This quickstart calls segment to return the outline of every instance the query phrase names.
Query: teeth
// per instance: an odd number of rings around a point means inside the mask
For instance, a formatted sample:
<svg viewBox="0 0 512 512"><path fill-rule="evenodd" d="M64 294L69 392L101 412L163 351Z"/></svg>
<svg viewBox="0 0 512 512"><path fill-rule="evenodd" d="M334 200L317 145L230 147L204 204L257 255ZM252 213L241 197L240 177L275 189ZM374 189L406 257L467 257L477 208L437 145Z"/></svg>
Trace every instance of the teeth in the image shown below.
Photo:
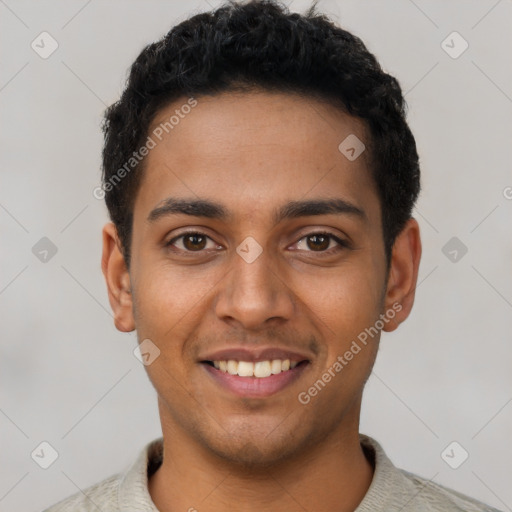
<svg viewBox="0 0 512 512"><path fill-rule="evenodd" d="M252 377L263 378L283 372L295 368L299 362L292 362L288 359L282 360L276 359L278 360L271 360L252 362L230 360L226 361L213 361L214 367L221 371L226 372L232 375L237 375L243 377Z"/></svg>
<svg viewBox="0 0 512 512"><path fill-rule="evenodd" d="M238 364L237 362L233 360L229 360L227 363L227 372L232 375L237 375L238 369Z"/></svg>
<svg viewBox="0 0 512 512"><path fill-rule="evenodd" d="M254 376L260 378L267 377L271 375L271 369L270 362L268 361L260 361L262 362L258 362L254 363Z"/></svg>
<svg viewBox="0 0 512 512"><path fill-rule="evenodd" d="M244 377L249 377L253 376L254 372L254 365L252 362L248 362L240 361L238 364L238 375Z"/></svg>
<svg viewBox="0 0 512 512"><path fill-rule="evenodd" d="M271 363L271 373L273 374L277 374L281 372L282 370L282 364L281 360L273 360Z"/></svg>

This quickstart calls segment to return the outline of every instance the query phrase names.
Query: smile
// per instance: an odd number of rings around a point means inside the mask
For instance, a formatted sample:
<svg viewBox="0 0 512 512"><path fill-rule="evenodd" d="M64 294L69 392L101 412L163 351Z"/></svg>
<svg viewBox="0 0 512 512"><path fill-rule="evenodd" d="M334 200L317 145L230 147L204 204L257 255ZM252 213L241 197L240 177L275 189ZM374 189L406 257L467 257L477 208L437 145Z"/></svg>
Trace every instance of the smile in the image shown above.
<svg viewBox="0 0 512 512"><path fill-rule="evenodd" d="M282 360L273 359L254 362L246 361L226 360L202 361L202 366L217 385L235 396L246 398L266 398L283 390L299 378L306 369L312 365L308 360L290 362L288 359Z"/></svg>

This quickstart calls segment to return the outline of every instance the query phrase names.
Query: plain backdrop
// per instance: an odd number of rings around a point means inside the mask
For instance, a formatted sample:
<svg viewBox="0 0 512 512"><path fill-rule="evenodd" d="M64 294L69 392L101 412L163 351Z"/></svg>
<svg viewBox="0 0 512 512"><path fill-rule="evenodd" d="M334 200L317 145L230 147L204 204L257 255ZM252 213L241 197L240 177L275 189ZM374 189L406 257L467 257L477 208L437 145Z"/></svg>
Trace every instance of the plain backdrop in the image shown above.
<svg viewBox="0 0 512 512"><path fill-rule="evenodd" d="M0 287L1 335L0 344L0 511L36 512L127 467L147 442L161 435L156 398L143 366L134 356L135 334L121 334L114 327L100 266L101 228L107 220L106 207L92 195L100 180L101 121L104 108L119 98L129 66L145 45L164 35L173 25L192 14L220 5L213 0L176 1L26 1L0 0L0 84L2 185L0 189L1 254ZM512 198L511 148L512 132L511 1L321 0L318 8L363 39L387 71L398 77L409 105L409 119L421 157L423 190L414 214L421 226L423 252L415 305L409 319L391 334L383 334L377 363L366 389L360 430L378 439L396 465L477 498L503 510L512 510L512 335ZM59 455L48 469L41 468L34 453L51 453L48 442ZM457 462L467 451L469 458L454 470L441 454L455 440L448 452ZM292 10L303 12L310 2L286 0ZM47 32L59 47L46 59L39 54L55 45L43 32ZM46 38L36 53L30 44Z"/></svg>

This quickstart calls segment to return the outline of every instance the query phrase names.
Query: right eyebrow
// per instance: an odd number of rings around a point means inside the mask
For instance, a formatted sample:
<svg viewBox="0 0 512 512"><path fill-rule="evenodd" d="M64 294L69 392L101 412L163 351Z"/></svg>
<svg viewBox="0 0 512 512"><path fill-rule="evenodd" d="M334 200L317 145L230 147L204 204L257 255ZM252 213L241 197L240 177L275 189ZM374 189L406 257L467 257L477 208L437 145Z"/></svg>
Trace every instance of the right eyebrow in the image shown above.
<svg viewBox="0 0 512 512"><path fill-rule="evenodd" d="M147 219L148 222L154 222L165 216L176 214L183 214L193 216L224 220L228 218L228 214L226 209L221 204L213 202L209 200L195 199L185 199L170 197L151 211Z"/></svg>

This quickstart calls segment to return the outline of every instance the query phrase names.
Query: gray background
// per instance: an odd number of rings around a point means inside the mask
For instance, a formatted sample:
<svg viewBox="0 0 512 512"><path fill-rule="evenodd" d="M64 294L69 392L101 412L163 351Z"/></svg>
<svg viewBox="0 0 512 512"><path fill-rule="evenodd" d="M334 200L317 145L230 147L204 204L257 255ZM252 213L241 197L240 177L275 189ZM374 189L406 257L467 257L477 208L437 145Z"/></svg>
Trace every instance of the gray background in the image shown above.
<svg viewBox="0 0 512 512"><path fill-rule="evenodd" d="M100 269L101 227L107 220L105 205L93 197L93 189L99 184L102 137L99 127L103 110L120 96L127 69L144 45L164 35L172 25L191 14L219 4L213 1L0 1L0 81L2 186L0 190L1 255L0 290L1 325L0 394L0 511L35 512L126 467L148 441L161 435L155 393L140 362L133 355L137 337L115 331ZM409 118L421 154L423 190L415 214L421 226L423 253L415 306L409 319L395 333L383 334L379 358L365 394L361 430L380 441L395 464L509 511L512 506L512 432L511 321L512 306L511 253L512 176L510 172L512 101L510 49L512 45L512 1L347 1L323 0L318 7L367 42L386 70L400 78L409 106ZM59 458L44 471L30 455L45 440L59 452ZM453 470L440 455L455 440L470 454L468 460ZM30 46L46 30L60 45L48 59L41 58ZM456 60L446 53L441 43L456 30L470 45ZM31 250L45 236L55 244L58 252L44 263ZM456 236L457 261L443 246ZM292 10L302 11L308 2L286 0ZM459 51L461 42L452 38L445 43ZM457 461L462 452L457 446L451 459ZM469 250L462 256L461 243Z"/></svg>

